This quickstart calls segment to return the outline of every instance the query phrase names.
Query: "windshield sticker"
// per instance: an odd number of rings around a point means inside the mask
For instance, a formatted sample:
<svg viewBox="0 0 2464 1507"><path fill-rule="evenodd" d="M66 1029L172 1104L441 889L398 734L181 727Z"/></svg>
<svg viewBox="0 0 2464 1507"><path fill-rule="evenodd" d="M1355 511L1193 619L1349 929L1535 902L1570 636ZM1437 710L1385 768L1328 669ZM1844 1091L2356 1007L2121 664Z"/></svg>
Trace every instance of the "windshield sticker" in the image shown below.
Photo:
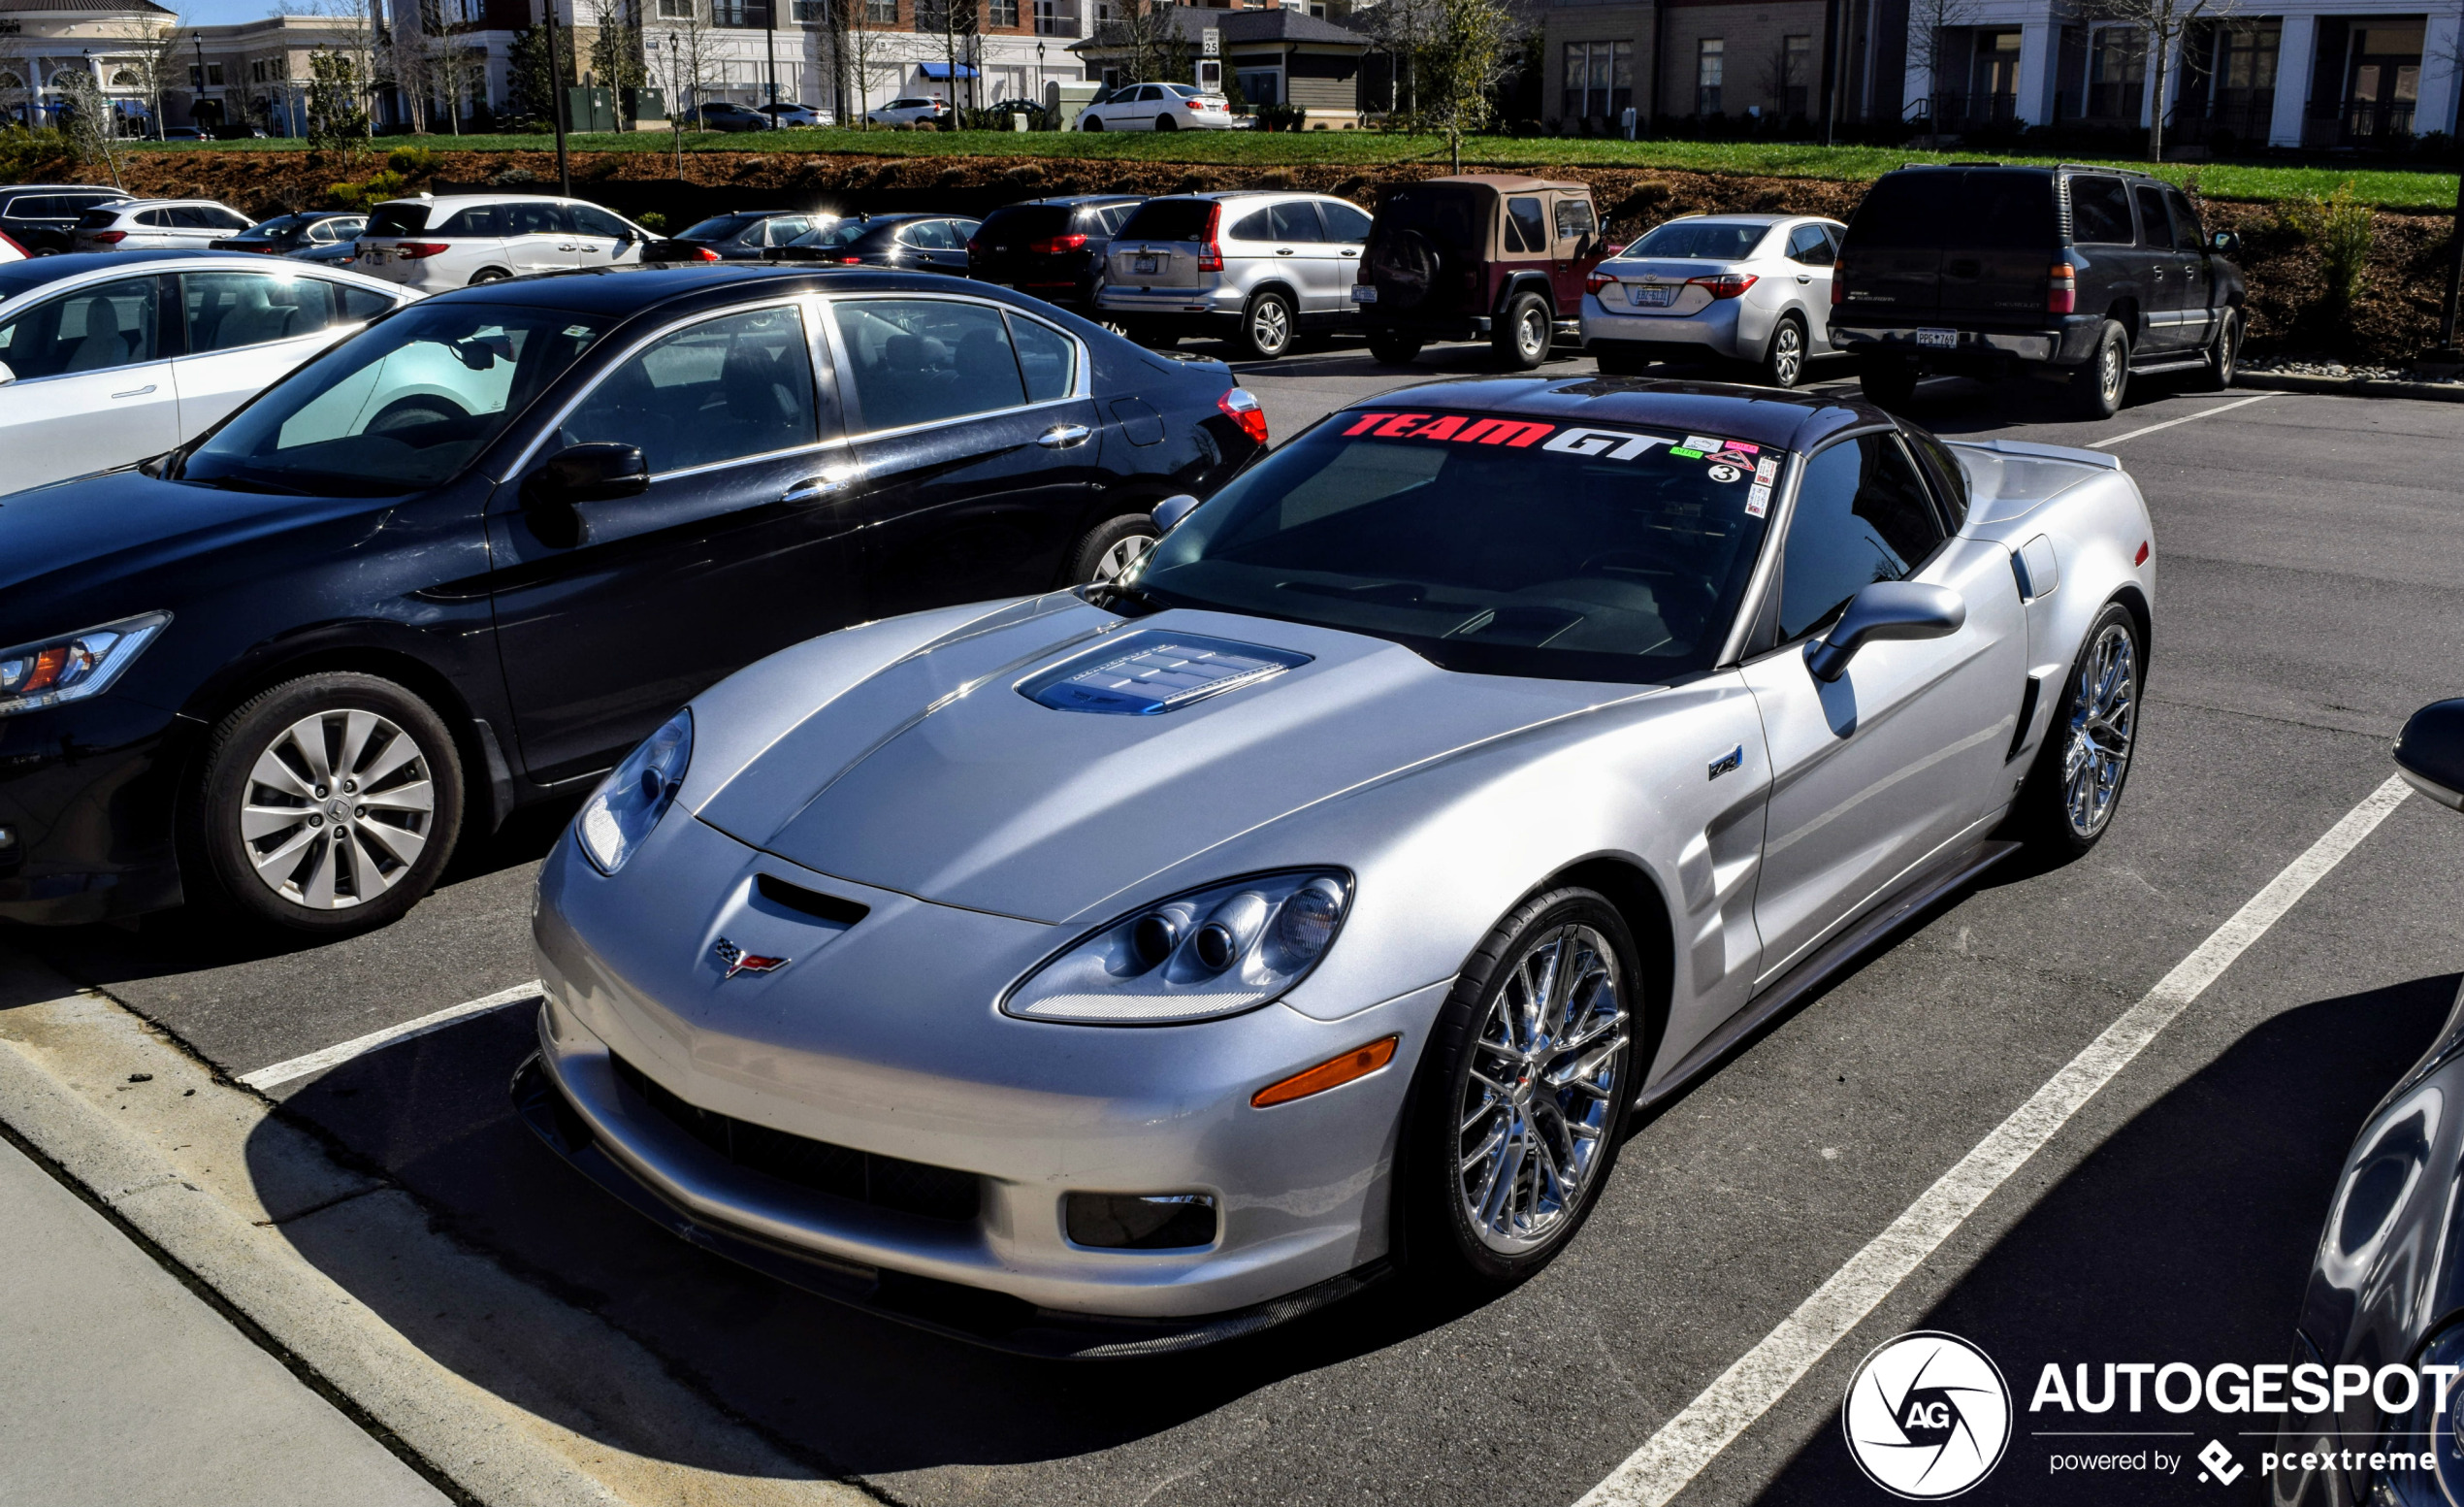
<svg viewBox="0 0 2464 1507"><path fill-rule="evenodd" d="M1691 435L1686 437L1683 442L1684 447L1706 452L1715 452L1723 448L1723 442L1717 439Z"/></svg>
<svg viewBox="0 0 2464 1507"><path fill-rule="evenodd" d="M1744 510L1748 517L1764 517L1767 511L1770 491L1768 485L1757 484L1749 488L1746 505Z"/></svg>
<svg viewBox="0 0 2464 1507"><path fill-rule="evenodd" d="M1714 464L1708 468L1707 475L1712 481L1723 483L1733 483L1742 478L1745 473L1735 466L1724 464Z"/></svg>
<svg viewBox="0 0 2464 1507"><path fill-rule="evenodd" d="M1775 479L1778 468L1778 463L1776 457L1765 457L1758 462L1755 469L1755 478L1757 483L1767 487Z"/></svg>
<svg viewBox="0 0 2464 1507"><path fill-rule="evenodd" d="M1701 459L1705 458L1705 451L1701 448L1687 446L1685 447L1671 447L1670 453L1674 456L1686 459Z"/></svg>
<svg viewBox="0 0 2464 1507"><path fill-rule="evenodd" d="M1578 427L1566 430L1541 447L1548 450L1585 456L1599 456L1621 461L1632 460L1658 446L1671 445L1672 442L1666 438L1626 432Z"/></svg>
<svg viewBox="0 0 2464 1507"><path fill-rule="evenodd" d="M1553 424L1454 415L1434 416L1427 413L1372 412L1363 414L1343 433L1347 437L1369 435L1378 438L1411 438L1528 447L1556 430Z"/></svg>

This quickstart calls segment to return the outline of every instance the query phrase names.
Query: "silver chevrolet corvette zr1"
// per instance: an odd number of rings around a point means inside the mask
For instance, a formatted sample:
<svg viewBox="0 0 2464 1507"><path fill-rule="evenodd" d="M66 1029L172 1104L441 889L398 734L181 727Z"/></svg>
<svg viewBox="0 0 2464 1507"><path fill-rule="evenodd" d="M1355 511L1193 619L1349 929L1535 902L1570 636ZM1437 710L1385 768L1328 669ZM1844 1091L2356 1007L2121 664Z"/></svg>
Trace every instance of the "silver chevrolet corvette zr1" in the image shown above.
<svg viewBox="0 0 2464 1507"><path fill-rule="evenodd" d="M687 1238L811 1289L1008 1349L1079 1357L1156 1353L1254 1330L1348 1293L1397 1265L1476 1287L1512 1284L1562 1251L1601 1194L1630 1116L1684 1089L1768 1018L2022 840L2075 856L2107 830L2129 768L2154 592L2151 523L2137 487L2106 454L2016 442L1950 442L1839 399L1698 384L1516 378L1413 386L1332 415L1202 504L1165 503L1163 540L1115 584L906 616L837 632L762 660L697 698L606 779L541 871L535 931L549 999L514 1098L537 1133L597 1181Z"/></svg>

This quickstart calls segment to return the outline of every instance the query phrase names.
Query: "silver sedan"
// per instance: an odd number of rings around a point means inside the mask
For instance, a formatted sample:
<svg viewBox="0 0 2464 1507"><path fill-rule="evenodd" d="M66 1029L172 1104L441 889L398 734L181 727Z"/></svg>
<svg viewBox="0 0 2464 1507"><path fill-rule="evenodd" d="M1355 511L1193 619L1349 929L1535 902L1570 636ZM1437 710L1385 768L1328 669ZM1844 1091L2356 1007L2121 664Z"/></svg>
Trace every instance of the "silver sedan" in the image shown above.
<svg viewBox="0 0 2464 1507"><path fill-rule="evenodd" d="M1869 407L1692 384L1518 378L1412 386L1333 415L1206 501L1163 504L1161 541L1115 583L874 622L787 649L703 693L609 776L542 868L534 928L548 1001L515 1100L539 1135L616 1195L697 1244L891 1316L1024 1351L1092 1357L1182 1348L1281 1322L1409 1263L1441 1285L1494 1291L1527 1278L1568 1245L1608 1179L1630 1115L1677 1093L1918 908L2028 840L2058 860L2082 854L2109 829L2128 770L2156 580L2140 493L2109 455L2007 442L1944 443Z"/></svg>
<svg viewBox="0 0 2464 1507"><path fill-rule="evenodd" d="M1792 389L1802 379L1808 359L1832 352L1827 336L1832 274L1844 225L1821 217L1764 214L1690 215L1665 223L1598 266L1587 278L1580 318L1583 343L1605 375L1637 375L1651 362L1718 359L1754 365L1764 385Z"/></svg>

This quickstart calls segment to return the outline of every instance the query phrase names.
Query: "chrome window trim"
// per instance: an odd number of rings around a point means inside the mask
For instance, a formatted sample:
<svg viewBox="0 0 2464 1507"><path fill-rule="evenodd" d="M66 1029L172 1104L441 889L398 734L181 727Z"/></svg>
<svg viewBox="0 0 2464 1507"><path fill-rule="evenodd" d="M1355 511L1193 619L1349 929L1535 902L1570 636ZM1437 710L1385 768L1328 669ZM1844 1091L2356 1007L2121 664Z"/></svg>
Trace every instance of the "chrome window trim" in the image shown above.
<svg viewBox="0 0 2464 1507"><path fill-rule="evenodd" d="M885 290L821 296L816 301L827 307L832 373L841 393L858 392L846 350L834 327L837 305L872 302L912 302L923 300L959 304L989 310L1007 316L1027 319L1067 340L1078 354L1071 392L1065 396L914 424L875 429L846 428L847 442L887 440L941 427L1092 400L1090 354L1082 339L1048 320L996 301L973 296L933 291L905 292ZM843 423L847 405L840 403ZM860 412L860 392L856 405Z"/></svg>
<svg viewBox="0 0 2464 1507"><path fill-rule="evenodd" d="M497 479L504 482L528 469L551 436L614 372L657 342L679 331L706 321L774 308L794 307L803 317L814 298L809 294L790 294L683 316L643 334L603 366L540 427L510 466ZM696 472L737 463L733 459L690 469ZM809 363L812 359L811 328L808 323L806 347ZM817 428L814 449L826 444ZM796 446L777 453L794 453L806 447ZM680 472L660 475L684 475Z"/></svg>
<svg viewBox="0 0 2464 1507"><path fill-rule="evenodd" d="M648 479L654 485L673 478L684 477L754 464L775 461L804 454L814 454L850 446L852 442L844 438L821 441L809 445L793 446L771 451L723 460L651 475Z"/></svg>

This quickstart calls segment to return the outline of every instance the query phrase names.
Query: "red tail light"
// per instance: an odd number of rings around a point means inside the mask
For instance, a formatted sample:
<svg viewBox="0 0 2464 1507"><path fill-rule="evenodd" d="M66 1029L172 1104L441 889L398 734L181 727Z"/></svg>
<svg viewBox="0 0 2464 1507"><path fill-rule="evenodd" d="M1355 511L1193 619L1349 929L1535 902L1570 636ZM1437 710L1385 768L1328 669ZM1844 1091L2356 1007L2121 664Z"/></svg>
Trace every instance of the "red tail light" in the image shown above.
<svg viewBox="0 0 2464 1507"><path fill-rule="evenodd" d="M1029 242L1026 248L1032 255L1056 255L1084 249L1089 239L1086 235L1074 233L1042 240Z"/></svg>
<svg viewBox="0 0 2464 1507"><path fill-rule="evenodd" d="M2075 269L2068 263L2053 264L2049 271L2045 309L2051 314L2073 314L2076 311L2076 289Z"/></svg>
<svg viewBox="0 0 2464 1507"><path fill-rule="evenodd" d="M92 242L104 245L114 245L125 239L128 232L114 230L93 233L87 238Z"/></svg>
<svg viewBox="0 0 2464 1507"><path fill-rule="evenodd" d="M448 243L398 243L394 248L395 254L405 259L419 259L440 254L451 248Z"/></svg>
<svg viewBox="0 0 2464 1507"><path fill-rule="evenodd" d="M983 247L979 238L970 238L967 243L967 250L971 259L983 256Z"/></svg>
<svg viewBox="0 0 2464 1507"><path fill-rule="evenodd" d="M1754 275L1732 273L1689 279L1687 285L1703 287L1715 301L1737 297L1749 290L1759 278Z"/></svg>
<svg viewBox="0 0 2464 1507"><path fill-rule="evenodd" d="M1204 236L1204 243L1197 257L1197 270L1201 272L1223 272L1224 263L1217 238L1222 210L1220 201L1212 204Z"/></svg>
<svg viewBox="0 0 2464 1507"><path fill-rule="evenodd" d="M1844 302L1847 268L1844 262L1835 263L1832 271L1830 289L1830 302L1835 308Z"/></svg>
<svg viewBox="0 0 2464 1507"><path fill-rule="evenodd" d="M697 246L690 248L694 251L696 259L705 262L715 262L722 259L719 253L707 246Z"/></svg>
<svg viewBox="0 0 2464 1507"><path fill-rule="evenodd" d="M842 265L862 265L861 256L844 256L838 259Z"/></svg>
<svg viewBox="0 0 2464 1507"><path fill-rule="evenodd" d="M1244 388L1232 387L1218 399L1218 409L1238 425L1246 435L1261 446L1270 442L1268 421L1257 399Z"/></svg>
<svg viewBox="0 0 2464 1507"><path fill-rule="evenodd" d="M1585 276L1585 293L1597 296L1606 287L1619 284L1619 279L1612 275L1595 271Z"/></svg>

